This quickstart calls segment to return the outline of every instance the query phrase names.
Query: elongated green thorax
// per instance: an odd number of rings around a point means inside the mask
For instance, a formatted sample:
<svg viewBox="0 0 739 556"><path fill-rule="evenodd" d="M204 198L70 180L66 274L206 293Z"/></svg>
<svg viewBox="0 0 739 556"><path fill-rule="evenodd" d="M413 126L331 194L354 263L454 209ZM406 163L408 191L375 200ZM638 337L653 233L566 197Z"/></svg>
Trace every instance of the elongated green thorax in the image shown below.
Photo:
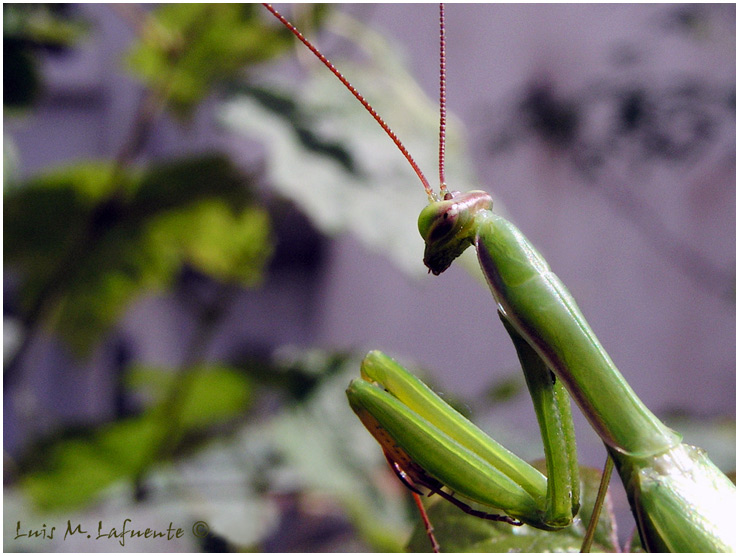
<svg viewBox="0 0 739 556"><path fill-rule="evenodd" d="M419 218L419 229L426 242L425 261L431 272L439 274L469 245L475 244L482 270L503 315L565 385L603 441L615 449L627 453L642 455L659 453L679 443L680 437L661 423L638 398L605 352L568 291L534 247L514 225L491 211L492 202L485 192L475 191L427 206Z"/></svg>

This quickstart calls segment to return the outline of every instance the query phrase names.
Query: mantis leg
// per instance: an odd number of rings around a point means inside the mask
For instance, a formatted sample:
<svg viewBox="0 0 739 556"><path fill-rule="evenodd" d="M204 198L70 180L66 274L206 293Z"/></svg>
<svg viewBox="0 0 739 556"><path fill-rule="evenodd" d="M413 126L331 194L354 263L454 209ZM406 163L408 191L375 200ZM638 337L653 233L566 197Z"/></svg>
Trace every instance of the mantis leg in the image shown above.
<svg viewBox="0 0 739 556"><path fill-rule="evenodd" d="M544 444L552 462L548 468L549 482L541 473L490 438L394 361L380 352L370 352L362 364L362 380L353 380L347 391L350 404L364 424L382 446L391 463L415 484L430 488L466 511L492 518L494 508L511 516L502 520L513 524L517 520L544 529L557 529L570 524L578 508L577 493L577 474L572 472L569 461L577 458L571 450L571 423L568 398L559 394L549 372L538 366L530 383L539 415L546 415ZM564 459L568 462L563 468L554 454L564 446L569 446L570 453ZM492 508L490 512L479 511L470 507L466 500ZM556 419L570 423L563 428L555 425ZM442 486L454 494L441 490Z"/></svg>
<svg viewBox="0 0 739 556"><path fill-rule="evenodd" d="M412 496L422 518L426 533L431 543L433 552L436 553L441 553L441 548L435 536L433 526L429 520L428 515L421 499L420 493L412 492Z"/></svg>
<svg viewBox="0 0 739 556"><path fill-rule="evenodd" d="M454 495L443 490L444 485L428 476L417 476L415 480L395 461L385 451L385 455L391 468L399 479L412 493L418 506L420 499L417 497L424 493L418 488L421 486L425 487L430 491L428 495L437 494L443 498L464 511L464 512L479 518L493 521L504 522L516 526L524 525L521 521L508 516L480 511L473 508L469 505L454 497ZM425 510L419 506L423 520L430 538L432 533L429 530L430 525ZM435 544L435 540L432 540L432 544Z"/></svg>
<svg viewBox="0 0 739 556"><path fill-rule="evenodd" d="M514 344L536 412L544 447L548 478L547 487L547 505L544 519L546 523L568 525L579 509L579 471L574 430L569 396L564 386L546 365L536 352L520 335L508 321L504 313L499 311L499 315Z"/></svg>

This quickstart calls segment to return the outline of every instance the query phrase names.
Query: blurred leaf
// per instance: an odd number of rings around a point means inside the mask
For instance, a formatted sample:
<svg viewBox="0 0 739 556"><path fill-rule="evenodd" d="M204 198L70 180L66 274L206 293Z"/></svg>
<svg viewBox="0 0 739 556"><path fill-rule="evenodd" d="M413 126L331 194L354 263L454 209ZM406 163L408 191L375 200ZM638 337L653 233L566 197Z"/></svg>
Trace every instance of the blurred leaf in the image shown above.
<svg viewBox="0 0 739 556"><path fill-rule="evenodd" d="M263 8L255 4L197 4L164 4L151 13L142 37L129 53L128 64L132 72L149 87L165 94L175 114L182 117L188 116L199 102L220 82L232 79L243 67L270 59L286 49L292 40L288 30L274 25L265 15Z"/></svg>
<svg viewBox="0 0 739 556"><path fill-rule="evenodd" d="M258 283L263 269L271 253L270 230L266 211L251 205L247 181L227 159L214 155L157 165L146 171L113 174L113 165L108 163L81 164L43 176L5 194L5 263L22 271L21 302L27 312L45 298L54 297L58 300L48 324L63 336L77 353L84 353L117 318L130 300L145 290L166 287L185 263L217 279L252 286Z"/></svg>
<svg viewBox="0 0 739 556"><path fill-rule="evenodd" d="M244 412L250 400L250 387L244 375L229 368L204 366L186 370L187 387L175 408L168 407L165 391L176 380L184 380L181 376L144 368L137 369L131 381L140 386L150 385L159 393L157 401L141 415L104 425L94 430L62 439L39 448L40 464L20 478L20 483L37 507L44 511L83 507L104 488L118 480L135 478L160 458L168 459L170 454L161 454L160 444L165 437L173 437L178 441L206 427L232 419Z"/></svg>
<svg viewBox="0 0 739 556"><path fill-rule="evenodd" d="M428 509L429 518L434 528L436 538L444 552L579 552L589 520L600 481L600 471L581 466L581 509L573 524L568 528L557 531L544 531L525 525L518 527L503 523L480 519L465 513L455 506L441 499L436 500ZM619 552L610 494L601 513L592 548L593 552ZM424 552L430 549L429 540L422 524L418 523L406 550L413 552ZM483 508L486 512L495 513L495 509ZM536 466L544 467L540 461Z"/></svg>
<svg viewBox="0 0 739 556"><path fill-rule="evenodd" d="M267 358L250 356L239 358L237 366L257 383L284 392L287 396L287 403L302 402L309 398L317 388L320 388L324 381L338 373L345 372L348 360L354 361L355 357L351 353L339 352L327 352L319 350L308 350L287 345L279 347L276 354L272 357Z"/></svg>
<svg viewBox="0 0 739 556"><path fill-rule="evenodd" d="M37 52L42 49L46 50L57 51L73 44L85 30L85 25L66 16L67 9L63 6L51 4L35 4L3 3L3 21L4 43L3 48L4 76L3 99L5 108L26 108L34 102L41 88L41 78L38 68Z"/></svg>
<svg viewBox="0 0 739 556"><path fill-rule="evenodd" d="M3 61L4 69L3 99L4 107L15 108L24 108L30 106L38 96L40 89L40 77L35 58L31 52L17 45L4 45Z"/></svg>
<svg viewBox="0 0 739 556"><path fill-rule="evenodd" d="M175 381L187 381L187 395L177 410L178 419L183 427L189 430L207 426L219 422L236 417L244 411L250 396L251 389L245 374L227 367L208 365L186 370L184 375L163 369L139 366L130 371L128 382L129 386L154 396L155 406L163 404ZM153 408L154 412L161 411Z"/></svg>
<svg viewBox="0 0 739 556"><path fill-rule="evenodd" d="M243 176L228 158L219 154L205 154L152 165L143 172L130 201L134 212L147 216L151 213L158 213L170 208L175 208L210 198L222 198L240 209L253 198L249 188L251 176Z"/></svg>
<svg viewBox="0 0 739 556"><path fill-rule="evenodd" d="M526 391L525 384L522 374L519 372L517 373L497 380L488 386L485 392L485 396L489 403L494 404L509 401Z"/></svg>
<svg viewBox="0 0 739 556"><path fill-rule="evenodd" d="M316 61L309 66L316 70L302 83L270 81L243 88L224 107L221 114L222 123L233 132L253 138L265 144L268 153L267 168L272 186L299 205L322 232L329 234L351 232L371 249L387 255L403 270L413 276L425 275L426 271L422 263L423 243L416 228L416 216L426 203L426 196L413 171L394 144L365 110L325 67ZM369 55L361 65L344 60L334 62L384 117L419 163L429 173L437 168L438 112L436 102L425 96L399 60L398 50L359 24L333 11L327 20L331 31L342 35L368 51ZM468 189L476 185L457 122L451 116L447 133L447 181L453 188Z"/></svg>
<svg viewBox="0 0 739 556"><path fill-rule="evenodd" d="M155 421L145 415L106 425L88 434L61 440L45 449L43 455L43 468L21 477L20 484L37 508L43 511L58 510L80 507L86 504L102 489L122 478L133 477L142 470L147 459L154 449L153 441L161 436L166 424Z"/></svg>
<svg viewBox="0 0 739 556"><path fill-rule="evenodd" d="M74 43L87 28L83 22L71 17L69 6L42 3L32 4L9 3L3 5L3 23L4 39L22 42L30 46L53 48L57 47L69 46Z"/></svg>
<svg viewBox="0 0 739 556"><path fill-rule="evenodd" d="M4 193L4 262L21 270L24 278L21 293L23 307L30 308L46 288L50 287L49 282L64 262L65 257L76 243L82 243L87 232L88 222L92 219L96 204L104 197L113 184L111 163L85 163L58 170L33 180ZM130 187L130 180L124 179L117 184L123 189ZM77 264L84 262L84 256L92 253L82 253Z"/></svg>
<svg viewBox="0 0 739 556"><path fill-rule="evenodd" d="M164 253L168 253L176 262L185 261L202 272L219 280L227 282L237 282L245 286L254 286L261 282L264 263L271 253L269 219L265 210L255 207L248 207L237 214L225 203L219 200L210 200L182 210L168 212L152 224L151 234Z"/></svg>

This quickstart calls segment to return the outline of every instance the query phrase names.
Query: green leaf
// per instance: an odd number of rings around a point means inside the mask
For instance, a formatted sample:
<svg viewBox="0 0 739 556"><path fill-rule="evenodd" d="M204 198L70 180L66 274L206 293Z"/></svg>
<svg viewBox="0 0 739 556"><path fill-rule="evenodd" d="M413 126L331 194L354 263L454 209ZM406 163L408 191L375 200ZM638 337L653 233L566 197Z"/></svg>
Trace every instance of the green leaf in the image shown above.
<svg viewBox="0 0 739 556"><path fill-rule="evenodd" d="M253 197L250 189L251 177L242 175L228 158L219 154L205 154L156 164L147 168L140 176L130 200L132 211L141 219L153 213L160 213L167 209L180 207L206 199L219 198L226 200L238 208L245 206Z"/></svg>
<svg viewBox="0 0 739 556"><path fill-rule="evenodd" d="M230 367L207 365L185 370L184 373L176 373L163 369L139 366L131 370L127 381L129 385L153 396L155 401L152 411L153 416L161 412L167 397L176 382L186 382L185 391L182 402L177 409L177 418L184 430L194 430L237 417L245 410L251 394L251 388L248 380L244 374Z"/></svg>
<svg viewBox="0 0 739 556"><path fill-rule="evenodd" d="M600 481L600 471L581 466L581 511L570 527L557 531L544 531L525 525L518 527L503 523L480 519L465 513L455 506L441 499L436 500L428 509L429 518L434 528L435 535L443 552L576 552L580 550ZM610 500L608 496L597 527L592 552L619 552ZM430 550L429 540L422 524L417 523L407 548L410 552L426 552ZM484 508L487 513L496 513L494 509Z"/></svg>
<svg viewBox="0 0 739 556"><path fill-rule="evenodd" d="M76 353L83 355L118 318L131 299L145 291L167 287L184 264L189 264L216 279L251 286L258 284L271 252L271 233L266 211L252 204L247 181L227 159L213 155L156 165L144 171L114 173L113 165L106 163L87 163L56 171L5 193L5 263L22 273L21 296L22 306L28 313L40 303L54 303L45 324L63 336Z"/></svg>
<svg viewBox="0 0 739 556"><path fill-rule="evenodd" d="M170 372L148 368L137 368L131 375L132 384L142 387L155 394L155 401L142 415L107 424L87 432L75 434L38 448L40 460L21 478L20 483L38 509L45 511L78 508L87 504L103 489L121 479L134 479L158 461L169 459L171 453L160 451L164 439L175 438L174 447L190 435L213 425L233 419L245 411L251 399L251 389L248 381L242 373L226 367L202 366L186 370L183 376ZM176 380L188 381L186 386L174 407L169 406L168 394Z"/></svg>
<svg viewBox="0 0 739 556"><path fill-rule="evenodd" d="M51 4L10 4L3 4L3 22L4 40L22 42L28 46L39 47L60 47L72 45L87 30L87 25L83 22L70 17L68 7Z"/></svg>
<svg viewBox="0 0 739 556"><path fill-rule="evenodd" d="M249 207L236 214L227 204L219 200L201 202L193 207L177 211L170 211L151 225L152 240L157 243L162 251L167 253L177 261L185 261L202 272L224 282L237 282L245 286L255 286L261 282L263 266L271 253L269 217L264 209Z"/></svg>
<svg viewBox="0 0 739 556"><path fill-rule="evenodd" d="M154 448L153 441L162 434L164 424L143 416L102 426L95 431L66 438L52 444L44 449L41 469L30 472L20 479L21 486L39 510L44 511L78 508L86 504L104 488L125 477L133 477L142 470Z"/></svg>
<svg viewBox="0 0 739 556"><path fill-rule="evenodd" d="M182 117L188 116L199 102L219 83L233 79L243 67L270 59L291 45L291 38L286 29L273 25L265 15L262 7L254 4L197 4L164 4L151 13L140 41L134 46L128 56L128 65L134 75L150 87L164 95L174 113Z"/></svg>

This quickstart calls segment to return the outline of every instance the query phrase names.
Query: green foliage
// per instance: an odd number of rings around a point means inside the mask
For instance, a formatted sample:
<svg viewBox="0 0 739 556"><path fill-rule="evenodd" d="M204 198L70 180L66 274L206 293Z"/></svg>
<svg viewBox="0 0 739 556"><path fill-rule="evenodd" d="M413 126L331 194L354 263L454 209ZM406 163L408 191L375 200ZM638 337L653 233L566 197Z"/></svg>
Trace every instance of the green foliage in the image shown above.
<svg viewBox="0 0 739 556"><path fill-rule="evenodd" d="M5 39L48 48L69 46L73 44L86 29L86 24L71 19L65 14L69 10L63 6L52 4L20 4L10 3L3 6L3 30Z"/></svg>
<svg viewBox="0 0 739 556"><path fill-rule="evenodd" d="M78 508L90 502L102 489L123 478L134 479L160 458L168 459L170 455L159 450L164 438L175 439L175 446L189 435L216 424L236 418L249 406L251 388L243 374L230 368L202 366L185 370L185 377L159 370L140 368L132 373L131 383L155 393L156 401L140 415L104 425L96 429L52 442L36 449L44 459L35 464L35 469L25 475L20 482L38 509L46 511ZM175 380L188 380L188 386L174 408L170 407L168 397Z"/></svg>
<svg viewBox="0 0 739 556"><path fill-rule="evenodd" d="M580 549L600 483L600 470L581 466L580 470L581 484L581 510L572 526L555 532L541 530L525 525L518 527L504 523L485 520L467 514L451 504L439 499L428 508L429 519L433 525L436 538L444 552L576 552ZM614 518L608 495L596 529L592 552L619 552ZM407 548L410 552L427 552L431 546L422 523L417 523ZM544 468L543 462L538 462L540 469ZM491 512L490 508L484 508L485 512Z"/></svg>
<svg viewBox="0 0 739 556"><path fill-rule="evenodd" d="M81 36L86 26L65 16L65 6L50 4L33 4L3 3L3 14L4 50L3 54L4 70L4 80L3 99L5 108L25 108L31 105L37 98L42 85L38 67L37 52L41 50L60 50L71 45Z"/></svg>
<svg viewBox="0 0 739 556"><path fill-rule="evenodd" d="M292 44L292 39L286 29L276 26L264 16L263 9L257 4L238 4L196 3L192 4L166 4L159 7L147 21L146 32L128 56L128 65L132 72L150 88L163 94L175 114L181 117L189 116L197 104L220 82L231 80L246 66L271 59L282 52Z"/></svg>
<svg viewBox="0 0 739 556"><path fill-rule="evenodd" d="M237 214L225 203L219 200L202 201L194 207L176 211L170 211L152 224L151 232L153 241L159 245L157 252L170 255L175 266L183 261L221 281L240 283L245 286L254 286L261 282L263 265L269 254L270 229L268 215L263 209L254 206L245 208Z"/></svg>
<svg viewBox="0 0 739 556"><path fill-rule="evenodd" d="M184 377L161 370L139 368L132 372L131 383L154 394L155 401L140 415L110 423L87 432L75 434L38 447L35 453L44 458L32 464L33 469L20 480L25 490L37 508L43 511L57 511L77 508L87 504L105 488L123 478L134 479L160 459L168 459L171 454L160 452L163 439L174 440L175 447L190 435L243 414L251 399L249 383L242 373L223 366L202 366L184 370ZM188 386L172 408L170 396L176 380L188 380Z"/></svg>
<svg viewBox="0 0 739 556"><path fill-rule="evenodd" d="M57 299L50 325L65 338L77 353L85 353L116 320L131 299L145 290L167 286L184 263L223 281L249 286L258 284L271 251L269 221L266 212L251 203L246 180L227 159L217 155L154 165L143 171L114 171L113 164L104 162L80 164L39 177L5 194L5 263L21 271L23 276L21 291L22 304L29 313L42 300L53 297Z"/></svg>
<svg viewBox="0 0 739 556"><path fill-rule="evenodd" d="M16 469L17 484L38 512L80 510L131 485L151 487L161 475L168 474L181 490L201 484L184 486L180 467L204 452L251 482L232 499L264 513L272 502L270 493L283 487L286 476L306 495L321 497L343 508L364 539L379 550L399 550L407 519L401 496L372 440L351 415L342 395L349 375L356 372L357 362L344 356L312 357L278 365L264 365L258 372L237 371L219 364L172 370L136 366L127 377L126 386L148 402L140 414L74 432L55 433L40 444L34 444ZM155 162L135 168L127 164L141 154L141 145L123 145L132 149L129 157L73 164L4 189L5 263L18 277L21 317L31 330L40 325L61 336L79 354L84 354L111 328L136 296L169 286L184 264L220 281L247 287L259 284L272 248L268 217L248 193L252 181L223 156L190 157L165 163ZM153 101L153 115L163 103L177 116L188 117L214 88L230 82L250 65L273 57L293 44L293 38L257 6L218 4L166 5L141 15L140 39L128 56L129 69L150 89L142 98ZM264 423L248 423L234 435L222 435L248 409L256 377L263 389L277 390L291 407L266 418ZM343 138L322 138L319 120L305 112L307 122L286 123L306 153L334 156L343 154ZM215 518L211 525L232 542L257 542L269 533L259 512L250 522L251 535L243 535L244 521L217 528ZM198 513L210 504L209 491L198 492ZM307 15L317 24L324 10L312 8ZM145 511L146 502L131 504L132 513ZM189 501L174 494L176 507L185 507ZM215 512L222 521L228 507ZM299 106L289 94L288 105ZM245 457L230 458L232 450ZM133 132L141 122L131 121Z"/></svg>
<svg viewBox="0 0 739 556"><path fill-rule="evenodd" d="M247 406L251 391L249 381L242 372L223 365L200 365L180 372L175 372L165 369L142 366L135 367L130 371L128 382L132 388L148 395L154 399L154 408L149 412L157 418L162 419L168 416L162 414L166 399L173 391L177 382L186 382L185 393L176 411L178 421L185 430L197 430L239 416Z"/></svg>
<svg viewBox="0 0 739 556"><path fill-rule="evenodd" d="M349 409L342 394L350 378L356 375L359 358L347 355L283 348L275 359L261 362L256 372L250 364L235 370L212 364L178 372L144 366L132 369L125 384L151 402L142 415L36 446L37 463L31 468L26 467L21 486L34 504L12 509L26 524L57 519L60 511L65 520L84 522L92 515L83 509L95 500L94 519L118 523L108 513L113 507L119 516L164 516L168 521L203 519L236 550L263 552L265 540L274 534L280 518L276 502L295 497L306 513L292 518L323 515L348 519L371 551L400 551L411 523L405 500L406 492L395 479L375 443ZM290 406L258 419L238 419L264 389L295 401ZM156 439L166 434L177 436L175 465L168 465L168 458L152 459L149 454L156 451ZM177 420L184 424L181 434L174 433L172 412L163 408L172 400L172 386L188 381L187 394L178 405ZM131 478L141 477L146 493L145 500L135 500ZM306 550L323 542L310 532L306 533ZM235 426L224 426L235 417Z"/></svg>

